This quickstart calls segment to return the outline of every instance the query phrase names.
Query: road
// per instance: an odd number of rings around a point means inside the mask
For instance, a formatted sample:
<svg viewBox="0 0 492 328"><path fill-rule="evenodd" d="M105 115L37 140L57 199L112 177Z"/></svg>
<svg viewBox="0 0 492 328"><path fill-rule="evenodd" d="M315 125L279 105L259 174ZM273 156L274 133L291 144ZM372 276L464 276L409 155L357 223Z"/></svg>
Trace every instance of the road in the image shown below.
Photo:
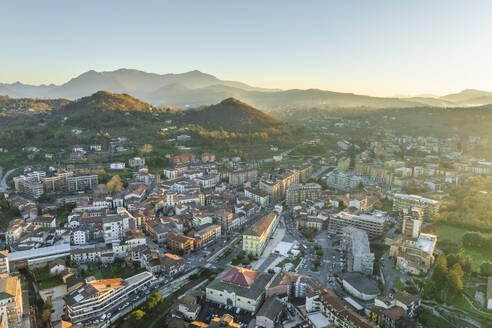
<svg viewBox="0 0 492 328"><path fill-rule="evenodd" d="M6 192L8 189L7 180L10 175L16 170L19 168L10 169L12 170L7 171L5 175L3 177L3 171L4 171L3 167L0 167L0 192Z"/></svg>

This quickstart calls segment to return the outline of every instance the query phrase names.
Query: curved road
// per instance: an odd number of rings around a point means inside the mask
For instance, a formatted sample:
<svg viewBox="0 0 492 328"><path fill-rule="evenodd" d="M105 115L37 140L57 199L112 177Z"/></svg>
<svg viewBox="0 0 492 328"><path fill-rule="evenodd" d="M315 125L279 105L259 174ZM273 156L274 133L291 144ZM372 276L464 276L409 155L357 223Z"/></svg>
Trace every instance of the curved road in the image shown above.
<svg viewBox="0 0 492 328"><path fill-rule="evenodd" d="M15 168L10 170L6 172L4 176L3 175L3 167L0 167L0 192L6 192L8 188L7 182L8 176L18 169L19 168Z"/></svg>

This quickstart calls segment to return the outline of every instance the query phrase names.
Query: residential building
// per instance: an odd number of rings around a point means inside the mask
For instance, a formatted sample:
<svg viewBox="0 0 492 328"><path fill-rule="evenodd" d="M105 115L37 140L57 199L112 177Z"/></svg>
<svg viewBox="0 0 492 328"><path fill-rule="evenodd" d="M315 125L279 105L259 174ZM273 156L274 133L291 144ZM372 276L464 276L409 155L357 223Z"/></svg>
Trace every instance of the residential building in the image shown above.
<svg viewBox="0 0 492 328"><path fill-rule="evenodd" d="M265 192L261 190L250 188L245 188L244 190L245 196L251 199L262 206L263 207L267 206L269 203L269 195Z"/></svg>
<svg viewBox="0 0 492 328"><path fill-rule="evenodd" d="M423 209L419 208L413 207L410 214L405 214L406 210L404 210L403 220L402 225L402 233L405 237L412 238L417 238L420 234L422 228L423 220Z"/></svg>
<svg viewBox="0 0 492 328"><path fill-rule="evenodd" d="M279 324L282 313L283 308L283 304L278 298L274 297L268 297L260 308L256 314L256 325L261 327L268 328L275 328Z"/></svg>
<svg viewBox="0 0 492 328"><path fill-rule="evenodd" d="M256 169L254 168L250 168L246 167L229 172L229 184L235 186L241 185L246 182L256 182L258 173Z"/></svg>
<svg viewBox="0 0 492 328"><path fill-rule="evenodd" d="M210 175L205 175L200 177L196 177L194 180L199 184L201 188L206 189L208 189L216 186L220 181L220 176L217 174L208 174Z"/></svg>
<svg viewBox="0 0 492 328"><path fill-rule="evenodd" d="M67 187L67 191L71 192L78 191L90 190L98 186L98 177L97 173L92 175L76 176L70 176L66 178Z"/></svg>
<svg viewBox="0 0 492 328"><path fill-rule="evenodd" d="M0 275L7 274L9 274L10 271L9 266L9 262L8 257L9 251L7 250L2 250L4 251L0 251Z"/></svg>
<svg viewBox="0 0 492 328"><path fill-rule="evenodd" d="M295 205L300 203L306 200L318 200L322 193L322 189L320 185L316 183L310 183L303 185L295 184L290 186L287 190L286 199L288 205Z"/></svg>
<svg viewBox="0 0 492 328"><path fill-rule="evenodd" d="M64 298L66 306L66 312L72 323L76 323L93 317L97 317L102 315L119 304L128 299L128 295L132 292L139 290L144 286L149 284L155 279L152 273L146 271L125 279L118 278L90 281L81 287L66 295Z"/></svg>
<svg viewBox="0 0 492 328"><path fill-rule="evenodd" d="M190 153L185 153L183 154L177 155L173 157L173 163L176 165L186 164L194 161L196 157L194 154Z"/></svg>
<svg viewBox="0 0 492 328"><path fill-rule="evenodd" d="M166 253L160 256L160 262L162 271L167 275L173 276L184 270L185 263L183 258L177 255L169 253Z"/></svg>
<svg viewBox="0 0 492 328"><path fill-rule="evenodd" d="M401 307L406 315L410 318L414 318L418 314L418 310L421 304L421 299L417 296L409 293L405 291L399 291L387 296L379 296L375 298L375 306L387 309L391 308L395 306Z"/></svg>
<svg viewBox="0 0 492 328"><path fill-rule="evenodd" d="M265 191L270 196L270 200L274 201L278 200L282 198L286 195L287 190L291 185L298 184L300 179L300 174L297 170L292 172L289 172L279 177L274 180L268 179L264 179L260 180L259 186L260 190Z"/></svg>
<svg viewBox="0 0 492 328"><path fill-rule="evenodd" d="M215 154L211 153L209 153L205 152L201 154L201 161L204 163L210 162L214 162L216 159L216 158Z"/></svg>
<svg viewBox="0 0 492 328"><path fill-rule="evenodd" d="M235 222L233 213L224 209L220 209L216 214L216 217L217 223L221 225L221 231L228 232L236 229L238 226L237 222Z"/></svg>
<svg viewBox="0 0 492 328"><path fill-rule="evenodd" d="M335 170L327 174L326 183L331 188L337 189L345 191L351 191L356 189L360 187L362 182L362 178L349 173Z"/></svg>
<svg viewBox="0 0 492 328"><path fill-rule="evenodd" d="M231 306L254 313L258 310L263 302L265 295L265 287L271 279L272 275L240 267L233 266L223 274L219 276L206 287L206 296L207 300L217 303Z"/></svg>
<svg viewBox="0 0 492 328"><path fill-rule="evenodd" d="M182 234L173 233L169 233L167 237L167 247L171 252L181 254L185 254L193 250L194 250L195 241L194 238L189 237Z"/></svg>
<svg viewBox="0 0 492 328"><path fill-rule="evenodd" d="M360 272L369 275L373 275L373 270L375 257L373 253L370 252L369 240L366 232L351 226L343 227L343 233L345 245L347 263L347 272Z"/></svg>
<svg viewBox="0 0 492 328"><path fill-rule="evenodd" d="M243 249L246 253L251 254L255 256L260 256L263 252L267 244L268 239L275 230L277 226L279 218L279 214L275 211L273 211L261 219L257 222L249 229L244 232L242 237L243 243Z"/></svg>
<svg viewBox="0 0 492 328"><path fill-rule="evenodd" d="M25 175L18 176L13 178L15 189L19 192L27 195L31 197L36 199L40 197L44 192L44 187L43 180L46 176L46 172L35 171Z"/></svg>
<svg viewBox="0 0 492 328"><path fill-rule="evenodd" d="M194 297L190 295L185 295L178 300L178 311L182 313L185 319L189 321L193 321L197 319L201 308L200 304L198 304L196 297Z"/></svg>
<svg viewBox="0 0 492 328"><path fill-rule="evenodd" d="M306 296L306 310L308 313L317 312L323 314L325 323L336 327L351 328L377 328L377 324L365 318L352 309L349 303L337 296L332 290L322 289L314 293L312 293Z"/></svg>
<svg viewBox="0 0 492 328"><path fill-rule="evenodd" d="M54 215L48 214L44 214L40 216L39 216L35 219L32 222L32 224L41 226L43 228L56 228L56 219Z"/></svg>
<svg viewBox="0 0 492 328"><path fill-rule="evenodd" d="M135 157L130 159L129 160L129 167L133 168L137 167L141 167L145 166L145 159L140 157Z"/></svg>
<svg viewBox="0 0 492 328"><path fill-rule="evenodd" d="M350 166L350 161L351 163L350 157L346 157L339 159L337 162L337 169L342 172L349 170Z"/></svg>
<svg viewBox="0 0 492 328"><path fill-rule="evenodd" d="M343 228L347 226L352 226L364 231L368 234L369 238L372 239L376 238L382 235L384 226L385 219L383 213L369 214L360 214L360 215L348 212L349 211L342 211L337 214L330 215L328 227L328 230L333 233L342 233Z"/></svg>
<svg viewBox="0 0 492 328"><path fill-rule="evenodd" d="M221 237L221 226L216 224L212 224L207 226L203 227L196 232L194 236L195 236L196 242L198 244L202 247L213 242L219 238Z"/></svg>
<svg viewBox="0 0 492 328"><path fill-rule="evenodd" d="M406 211L411 212L412 208L417 207L423 209L423 219L429 219L438 213L440 204L438 201L416 195L400 194L393 194L393 211L400 212Z"/></svg>
<svg viewBox="0 0 492 328"><path fill-rule="evenodd" d="M19 277L15 276L2 276L0 279L0 308L5 308L6 320L9 328L16 327L22 327L23 304L21 285Z"/></svg>
<svg viewBox="0 0 492 328"><path fill-rule="evenodd" d="M437 242L437 237L434 235L421 233L418 238L401 238L393 243L390 248L390 256L396 258L396 267L401 270L417 275L424 274L428 272L434 262L434 256L433 254L435 246Z"/></svg>

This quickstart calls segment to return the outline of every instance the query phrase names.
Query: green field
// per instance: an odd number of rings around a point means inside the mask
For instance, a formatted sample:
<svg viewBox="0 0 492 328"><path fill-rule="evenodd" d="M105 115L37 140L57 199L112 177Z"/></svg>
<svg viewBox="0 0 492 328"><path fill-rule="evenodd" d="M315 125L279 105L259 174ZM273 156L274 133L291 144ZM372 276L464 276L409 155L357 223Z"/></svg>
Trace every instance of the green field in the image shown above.
<svg viewBox="0 0 492 328"><path fill-rule="evenodd" d="M438 239L444 241L444 240L449 241L458 245L465 256L469 256L472 260L472 267L473 271L479 271L481 264L486 261L490 261L492 258L492 249L488 249L468 248L461 247L461 239L463 235L467 232L471 231L464 228L454 226L445 224L439 224L434 227L436 228Z"/></svg>
<svg viewBox="0 0 492 328"><path fill-rule="evenodd" d="M452 241L458 243L461 239L464 234L469 231L463 228L444 224L440 224L435 226L438 236L439 239Z"/></svg>

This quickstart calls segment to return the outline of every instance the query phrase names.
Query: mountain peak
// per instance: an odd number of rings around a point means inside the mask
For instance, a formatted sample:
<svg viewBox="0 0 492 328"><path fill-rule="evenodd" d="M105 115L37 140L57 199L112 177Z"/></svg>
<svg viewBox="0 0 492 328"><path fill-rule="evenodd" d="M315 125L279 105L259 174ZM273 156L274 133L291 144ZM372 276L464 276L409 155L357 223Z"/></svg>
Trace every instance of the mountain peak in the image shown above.
<svg viewBox="0 0 492 328"><path fill-rule="evenodd" d="M247 105L247 104L242 102L236 98L233 97L229 97L220 102L220 104L236 104Z"/></svg>

